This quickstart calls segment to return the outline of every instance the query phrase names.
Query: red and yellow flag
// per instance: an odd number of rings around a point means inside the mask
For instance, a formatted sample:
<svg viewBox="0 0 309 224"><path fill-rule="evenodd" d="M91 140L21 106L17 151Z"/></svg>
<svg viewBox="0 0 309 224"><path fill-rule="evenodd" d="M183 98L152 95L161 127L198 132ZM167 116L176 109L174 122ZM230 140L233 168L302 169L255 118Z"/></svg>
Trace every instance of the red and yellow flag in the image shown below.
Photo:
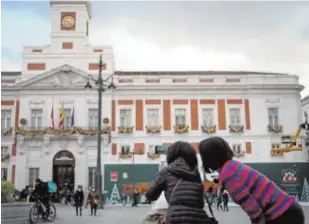
<svg viewBox="0 0 309 224"><path fill-rule="evenodd" d="M64 105L62 104L60 108L59 117L59 125L57 126L62 127L64 126Z"/></svg>

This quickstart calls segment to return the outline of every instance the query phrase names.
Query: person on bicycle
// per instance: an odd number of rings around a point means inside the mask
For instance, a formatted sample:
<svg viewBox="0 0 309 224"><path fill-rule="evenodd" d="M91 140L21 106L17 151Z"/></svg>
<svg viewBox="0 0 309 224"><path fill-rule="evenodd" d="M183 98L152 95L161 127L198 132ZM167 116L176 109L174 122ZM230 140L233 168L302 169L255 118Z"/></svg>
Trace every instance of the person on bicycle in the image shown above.
<svg viewBox="0 0 309 224"><path fill-rule="evenodd" d="M48 217L49 215L49 207L50 209L49 202L49 196L48 187L48 183L43 181L39 178L38 177L35 181L35 188L33 194L34 196L39 198L44 206L46 207L46 215L44 216Z"/></svg>

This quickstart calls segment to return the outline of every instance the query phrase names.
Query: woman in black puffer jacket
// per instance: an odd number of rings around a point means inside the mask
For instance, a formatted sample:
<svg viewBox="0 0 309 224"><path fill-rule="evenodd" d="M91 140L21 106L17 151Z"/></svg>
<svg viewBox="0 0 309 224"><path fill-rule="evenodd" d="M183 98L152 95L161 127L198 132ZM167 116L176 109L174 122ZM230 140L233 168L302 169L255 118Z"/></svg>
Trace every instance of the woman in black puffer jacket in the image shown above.
<svg viewBox="0 0 309 224"><path fill-rule="evenodd" d="M167 202L169 202L169 207L167 217L167 223L171 224L175 223L180 224L211 223L210 219L204 210L204 202L203 191L204 191L197 165L197 159L196 154L193 148L189 143L178 141L169 147L167 154L167 162L168 166L160 171L151 187L148 190L146 194L146 198L151 201L157 200L163 190L164 191ZM179 180L181 180L175 190L171 200L171 196L174 188Z"/></svg>

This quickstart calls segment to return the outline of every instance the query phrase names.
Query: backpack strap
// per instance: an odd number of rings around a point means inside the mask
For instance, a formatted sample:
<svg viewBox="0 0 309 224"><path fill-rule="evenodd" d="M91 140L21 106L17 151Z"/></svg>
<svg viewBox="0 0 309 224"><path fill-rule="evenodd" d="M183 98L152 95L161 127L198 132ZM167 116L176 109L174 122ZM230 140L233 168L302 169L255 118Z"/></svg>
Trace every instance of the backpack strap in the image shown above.
<svg viewBox="0 0 309 224"><path fill-rule="evenodd" d="M169 201L169 206L171 202L175 192L178 187L178 186L182 180L183 179L179 179L174 187Z"/></svg>
<svg viewBox="0 0 309 224"><path fill-rule="evenodd" d="M208 205L208 207L212 217L213 218L215 219L215 217L213 212L212 207L207 197L206 196L206 201Z"/></svg>

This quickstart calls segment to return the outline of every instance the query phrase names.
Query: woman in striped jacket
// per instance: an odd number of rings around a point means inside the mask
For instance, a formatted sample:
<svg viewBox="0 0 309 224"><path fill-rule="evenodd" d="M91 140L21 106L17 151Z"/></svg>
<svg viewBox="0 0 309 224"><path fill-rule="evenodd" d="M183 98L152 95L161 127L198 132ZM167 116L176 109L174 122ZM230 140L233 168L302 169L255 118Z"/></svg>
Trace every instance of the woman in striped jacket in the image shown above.
<svg viewBox="0 0 309 224"><path fill-rule="evenodd" d="M282 190L273 182L267 177L256 170L240 162L233 159L234 154L227 142L223 139L219 137L211 137L200 142L199 149L204 168L206 172L219 171L219 181L224 184L232 199L241 206L243 210L247 213L253 223L262 224L304 224L304 214L300 205L296 202L294 198Z"/></svg>

